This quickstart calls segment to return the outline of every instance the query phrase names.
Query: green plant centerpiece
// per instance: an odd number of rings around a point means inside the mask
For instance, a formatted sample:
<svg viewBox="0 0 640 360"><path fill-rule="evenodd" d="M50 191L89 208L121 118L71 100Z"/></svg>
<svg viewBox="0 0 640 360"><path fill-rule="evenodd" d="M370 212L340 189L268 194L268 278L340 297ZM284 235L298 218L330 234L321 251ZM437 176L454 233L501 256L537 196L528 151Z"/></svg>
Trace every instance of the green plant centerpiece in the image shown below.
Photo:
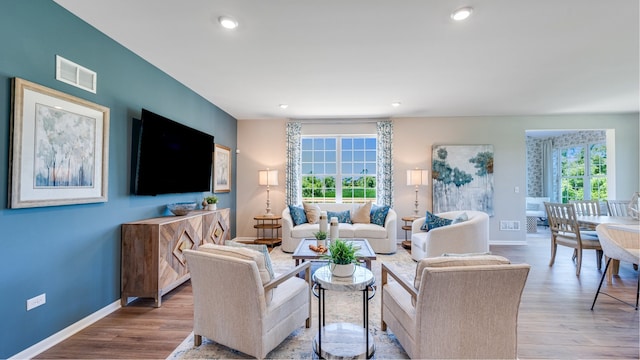
<svg viewBox="0 0 640 360"><path fill-rule="evenodd" d="M320 245L322 241L322 245L324 245L327 237L327 233L324 231L320 231L313 233L313 234L315 238L318 242L318 245Z"/></svg>
<svg viewBox="0 0 640 360"><path fill-rule="evenodd" d="M329 260L329 265L333 275L340 277L347 277L352 275L355 271L355 266L358 264L356 252L361 248L352 242L346 241L339 239L334 239L329 245L329 253L323 256L325 259Z"/></svg>

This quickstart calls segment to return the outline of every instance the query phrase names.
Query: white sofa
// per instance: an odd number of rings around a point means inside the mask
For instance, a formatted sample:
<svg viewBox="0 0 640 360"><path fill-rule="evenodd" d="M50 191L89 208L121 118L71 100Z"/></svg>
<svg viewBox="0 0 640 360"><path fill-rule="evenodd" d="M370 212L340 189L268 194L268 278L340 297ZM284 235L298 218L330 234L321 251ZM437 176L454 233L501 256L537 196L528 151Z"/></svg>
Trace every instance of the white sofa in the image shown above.
<svg viewBox="0 0 640 360"><path fill-rule="evenodd" d="M465 210L467 211L453 211L436 214L436 216L453 220L459 215L463 213L467 214L468 220L455 224L439 227L428 231L420 230L425 221L425 216L414 221L412 225L411 246L411 255L414 260L418 261L427 257L435 257L440 256L445 253L484 253L489 251L489 217L485 212Z"/></svg>
<svg viewBox="0 0 640 360"><path fill-rule="evenodd" d="M374 251L373 252L387 254L396 252L397 248L397 217L396 212L390 208L386 217L384 227L379 225L358 223L354 224L340 223L338 237L342 239L355 238L366 238ZM288 205L282 212L282 243L281 247L284 252L294 252L301 240L305 238L314 238L313 234L319 230L319 224L312 224L306 223L295 226L291 217ZM353 209L357 208L360 204L324 203L317 203L322 211L330 211L337 212L349 210L353 213Z"/></svg>

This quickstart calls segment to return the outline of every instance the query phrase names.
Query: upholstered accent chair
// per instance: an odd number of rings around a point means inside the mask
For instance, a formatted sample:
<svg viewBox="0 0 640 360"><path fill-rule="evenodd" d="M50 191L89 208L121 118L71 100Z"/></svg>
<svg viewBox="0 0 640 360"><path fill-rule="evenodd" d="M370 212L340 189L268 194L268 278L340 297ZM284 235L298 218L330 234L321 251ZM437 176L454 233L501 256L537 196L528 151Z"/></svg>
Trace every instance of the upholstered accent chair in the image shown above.
<svg viewBox="0 0 640 360"><path fill-rule="evenodd" d="M530 267L526 264L510 264L508 259L499 256L483 255L482 256L425 258L417 263L414 283L409 282L386 264L382 263L382 330L391 329L411 359L432 359L498 359L517 358L517 324L520 301Z"/></svg>
<svg viewBox="0 0 640 360"><path fill-rule="evenodd" d="M612 260L617 262L621 261L636 264L640 263L640 226L636 225L601 224L595 227L605 256L608 259L597 291L594 298L591 309L593 311L597 298L600 293L604 294L631 306L638 310L640 294L640 276L639 274L635 305L629 303L601 290L604 279L607 274L611 274L608 270Z"/></svg>
<svg viewBox="0 0 640 360"><path fill-rule="evenodd" d="M223 345L262 360L291 333L305 323L306 327L310 326L311 307L310 262L306 262L281 275L271 278L265 267L263 254L256 250L218 245L210 245L196 250L183 250L191 275L194 304L194 344L199 347L203 336ZM305 271L305 280L295 276Z"/></svg>
<svg viewBox="0 0 640 360"><path fill-rule="evenodd" d="M453 220L462 214L466 214L468 219L461 222L436 228L427 231L420 229L425 222L426 217L419 218L413 222L412 226L411 245L411 256L414 260L418 261L426 257L435 257L443 255L445 253L484 253L489 251L489 216L485 212L479 211L452 211L435 214L439 217Z"/></svg>

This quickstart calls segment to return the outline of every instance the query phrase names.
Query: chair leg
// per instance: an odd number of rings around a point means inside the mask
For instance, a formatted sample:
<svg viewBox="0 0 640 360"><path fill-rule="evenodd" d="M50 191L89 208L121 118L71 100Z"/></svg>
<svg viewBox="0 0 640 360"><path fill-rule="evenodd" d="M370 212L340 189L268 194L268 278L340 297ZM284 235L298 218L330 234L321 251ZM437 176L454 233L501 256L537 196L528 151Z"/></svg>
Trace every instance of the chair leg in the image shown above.
<svg viewBox="0 0 640 360"><path fill-rule="evenodd" d="M598 296L600 293L601 288L604 280L606 276L607 270L612 259L610 258L609 258L606 263L605 269L601 278L601 280L593 301L591 308L592 311L594 307Z"/></svg>
<svg viewBox="0 0 640 360"><path fill-rule="evenodd" d="M194 346L198 347L199 346L202 344L202 336L200 335L195 335L194 333Z"/></svg>
<svg viewBox="0 0 640 360"><path fill-rule="evenodd" d="M640 274L638 277L637 291L636 298L636 303L635 310L638 310L639 301L640 297Z"/></svg>
<svg viewBox="0 0 640 360"><path fill-rule="evenodd" d="M576 272L576 276L579 276L580 274L582 259L582 249L578 249L580 250L577 250L577 255Z"/></svg>
<svg viewBox="0 0 640 360"><path fill-rule="evenodd" d="M557 244L553 241L552 240L551 249L551 257L550 261L549 266L553 266L555 259L557 248Z"/></svg>
<svg viewBox="0 0 640 360"><path fill-rule="evenodd" d="M603 251L601 250L596 250L597 269L600 270L601 270L602 260L603 255Z"/></svg>
<svg viewBox="0 0 640 360"><path fill-rule="evenodd" d="M574 249L572 257L572 261L575 261L577 257L577 249Z"/></svg>

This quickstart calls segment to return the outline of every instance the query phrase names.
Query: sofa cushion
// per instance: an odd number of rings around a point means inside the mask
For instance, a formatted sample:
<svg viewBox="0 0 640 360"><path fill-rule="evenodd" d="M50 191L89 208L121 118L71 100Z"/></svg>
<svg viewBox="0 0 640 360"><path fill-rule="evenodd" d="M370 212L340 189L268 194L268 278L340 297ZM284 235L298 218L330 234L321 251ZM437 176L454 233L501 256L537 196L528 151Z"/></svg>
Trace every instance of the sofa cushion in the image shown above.
<svg viewBox="0 0 640 360"><path fill-rule="evenodd" d="M312 224L306 223L304 224L298 225L294 227L291 230L291 236L295 238L314 238L314 233L318 231L319 231L319 225L317 224Z"/></svg>
<svg viewBox="0 0 640 360"><path fill-rule="evenodd" d="M327 211L327 216L330 221L332 217L336 217L339 223L343 223L350 224L352 223L349 210L346 210L338 212L331 211Z"/></svg>
<svg viewBox="0 0 640 360"><path fill-rule="evenodd" d="M371 221L371 208L372 204L369 200L368 202L360 206L353 211L351 215L351 222L355 224L356 223L369 224Z"/></svg>
<svg viewBox="0 0 640 360"><path fill-rule="evenodd" d="M261 281L263 285L271 281L272 277L267 269L264 255L258 251L244 247L236 247L219 245L207 243L198 247L198 250L220 255L241 259L252 261L256 263L259 273ZM270 290L265 293L266 304L270 304L273 294L273 290Z"/></svg>
<svg viewBox="0 0 640 360"><path fill-rule="evenodd" d="M371 220L370 218L371 223L382 226L386 225L385 224L386 218L390 208L389 206L382 206L372 205L371 211L370 214Z"/></svg>
<svg viewBox="0 0 640 360"><path fill-rule="evenodd" d="M341 238L352 238L356 237L355 235L355 231L354 224L343 223L339 223L339 233L338 237Z"/></svg>
<svg viewBox="0 0 640 360"><path fill-rule="evenodd" d="M308 223L312 224L316 224L318 222L321 211L320 207L316 204L310 203L303 203L303 205Z"/></svg>
<svg viewBox="0 0 640 360"><path fill-rule="evenodd" d="M439 217L427 211L426 216L425 223L422 225L421 230L428 231L439 227L446 226L451 224L453 220Z"/></svg>
<svg viewBox="0 0 640 360"><path fill-rule="evenodd" d="M302 224L307 223L307 219L304 208L299 206L291 205L289 205L289 209L293 224L295 226Z"/></svg>
<svg viewBox="0 0 640 360"><path fill-rule="evenodd" d="M383 239L387 237L387 230L383 227L373 224L353 224L354 238L361 238L370 239L372 238Z"/></svg>

